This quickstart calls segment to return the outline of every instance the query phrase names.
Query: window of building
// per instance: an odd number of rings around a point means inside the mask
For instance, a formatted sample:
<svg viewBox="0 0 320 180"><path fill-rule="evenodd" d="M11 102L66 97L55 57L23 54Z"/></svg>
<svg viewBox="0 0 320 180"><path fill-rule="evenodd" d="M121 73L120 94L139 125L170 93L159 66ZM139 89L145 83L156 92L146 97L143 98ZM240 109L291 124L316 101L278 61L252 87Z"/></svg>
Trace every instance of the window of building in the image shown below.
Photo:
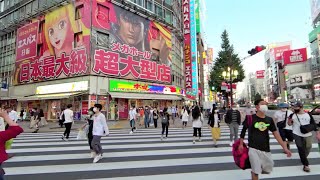
<svg viewBox="0 0 320 180"><path fill-rule="evenodd" d="M165 3L170 6L172 5L172 0L165 0Z"/></svg>
<svg viewBox="0 0 320 180"><path fill-rule="evenodd" d="M75 48L79 47L83 45L83 36L82 32L78 32L80 33L75 33L74 36L74 48Z"/></svg>
<svg viewBox="0 0 320 180"><path fill-rule="evenodd" d="M135 3L139 5L140 6L144 7L144 3L143 0L135 0Z"/></svg>
<svg viewBox="0 0 320 180"><path fill-rule="evenodd" d="M149 0L146 0L146 9L148 9L148 10L153 12L153 2Z"/></svg>
<svg viewBox="0 0 320 180"><path fill-rule="evenodd" d="M96 43L98 46L102 46L108 48L109 46L109 34L103 32L97 31L96 39Z"/></svg>
<svg viewBox="0 0 320 180"><path fill-rule="evenodd" d="M100 4L98 4L98 8L96 9L98 9L97 18L99 20L104 21L108 23L109 21L109 8Z"/></svg>
<svg viewBox="0 0 320 180"><path fill-rule="evenodd" d="M155 5L155 12L158 16L163 17L163 13L162 9L159 5Z"/></svg>
<svg viewBox="0 0 320 180"><path fill-rule="evenodd" d="M75 20L82 19L80 18L84 17L84 10L83 12L84 8L83 4L78 6L77 6L75 10Z"/></svg>
<svg viewBox="0 0 320 180"><path fill-rule="evenodd" d="M4 0L1 0L0 3L0 12L3 12L4 10L4 5L5 7Z"/></svg>
<svg viewBox="0 0 320 180"><path fill-rule="evenodd" d="M167 23L172 24L172 16L173 16L171 11L167 10L165 10L165 20Z"/></svg>

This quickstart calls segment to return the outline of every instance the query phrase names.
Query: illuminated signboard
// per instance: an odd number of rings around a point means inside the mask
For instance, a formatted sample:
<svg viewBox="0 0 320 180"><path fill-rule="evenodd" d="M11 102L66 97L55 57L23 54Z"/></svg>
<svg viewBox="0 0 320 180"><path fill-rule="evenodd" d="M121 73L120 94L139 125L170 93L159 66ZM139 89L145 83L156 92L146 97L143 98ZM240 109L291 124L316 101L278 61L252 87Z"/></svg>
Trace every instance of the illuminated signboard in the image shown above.
<svg viewBox="0 0 320 180"><path fill-rule="evenodd" d="M198 72L197 49L197 43L196 26L195 7L195 0L190 0L190 35L191 47L192 71L192 94L193 96L197 96L198 92Z"/></svg>
<svg viewBox="0 0 320 180"><path fill-rule="evenodd" d="M112 92L127 92L142 93L161 94L167 94L180 95L184 95L184 90L175 86L167 85L152 84L148 83L141 82L129 81L112 79L109 82L109 91Z"/></svg>
<svg viewBox="0 0 320 180"><path fill-rule="evenodd" d="M49 94L56 93L69 92L73 92L84 91L88 90L88 81L78 81L80 82L76 82L68 83L58 84L42 86L38 86L36 90L36 94Z"/></svg>

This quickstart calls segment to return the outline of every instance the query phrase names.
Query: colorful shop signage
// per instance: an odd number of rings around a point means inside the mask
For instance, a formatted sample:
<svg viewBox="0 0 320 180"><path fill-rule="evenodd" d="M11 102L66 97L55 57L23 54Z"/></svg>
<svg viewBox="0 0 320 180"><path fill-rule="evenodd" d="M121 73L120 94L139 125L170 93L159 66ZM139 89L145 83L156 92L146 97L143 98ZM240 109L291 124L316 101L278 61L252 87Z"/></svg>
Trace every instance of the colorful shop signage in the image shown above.
<svg viewBox="0 0 320 180"><path fill-rule="evenodd" d="M75 92L84 91L88 90L88 81L78 81L80 82L65 83L61 84L57 84L42 86L38 86L36 90L36 94L47 94L58 93L71 92Z"/></svg>
<svg viewBox="0 0 320 180"><path fill-rule="evenodd" d="M153 84L141 82L131 81L120 80L112 79L110 80L109 81L109 92L127 92L142 93L161 94L168 94L179 95L183 95L185 94L184 90L175 86L165 85Z"/></svg>

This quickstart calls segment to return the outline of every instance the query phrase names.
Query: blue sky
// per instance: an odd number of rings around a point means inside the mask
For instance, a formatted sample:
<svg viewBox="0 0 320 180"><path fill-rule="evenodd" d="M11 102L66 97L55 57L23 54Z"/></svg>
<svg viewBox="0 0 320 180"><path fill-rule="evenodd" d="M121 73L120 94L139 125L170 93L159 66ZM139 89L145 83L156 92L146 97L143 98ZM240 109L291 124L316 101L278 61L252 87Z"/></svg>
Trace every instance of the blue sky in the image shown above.
<svg viewBox="0 0 320 180"><path fill-rule="evenodd" d="M311 21L311 9L309 0L237 0L205 0L206 6L206 39L208 46L214 48L214 57L220 49L221 38L220 37L223 30L227 28L231 42L234 46L237 53L242 57L248 56L247 51L257 45L266 45L275 42L292 41L293 48L300 48L308 46L308 33L312 30Z"/></svg>

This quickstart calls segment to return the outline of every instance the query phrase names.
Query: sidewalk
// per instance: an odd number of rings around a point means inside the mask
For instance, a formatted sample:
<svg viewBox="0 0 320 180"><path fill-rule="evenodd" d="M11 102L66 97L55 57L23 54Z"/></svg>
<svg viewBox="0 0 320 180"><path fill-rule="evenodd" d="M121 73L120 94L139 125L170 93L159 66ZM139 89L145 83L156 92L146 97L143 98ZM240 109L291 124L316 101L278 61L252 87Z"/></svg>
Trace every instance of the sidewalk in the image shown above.
<svg viewBox="0 0 320 180"><path fill-rule="evenodd" d="M109 120L107 122L109 129L130 129L130 125L128 120L118 120L120 121ZM63 127L62 129L59 125L58 122L48 122L48 125L44 126L45 127L40 127L39 133L44 132L62 132L66 129ZM18 122L18 123L24 130L24 132L28 132L29 133L34 131L34 129L29 129L30 121L24 121L22 122ZM174 125L172 120L170 120L170 128L182 128L182 121L178 118L176 118ZM76 122L72 125L72 129L70 130L76 131L83 126L86 122L84 121L74 121ZM187 127L191 127L192 126L192 122L190 121L189 120ZM205 117L204 126L206 126L208 119L206 118ZM158 128L161 128L161 124L158 119ZM142 128L144 128L144 125L140 126L138 125L137 129ZM149 128L153 128L155 127L151 127Z"/></svg>

